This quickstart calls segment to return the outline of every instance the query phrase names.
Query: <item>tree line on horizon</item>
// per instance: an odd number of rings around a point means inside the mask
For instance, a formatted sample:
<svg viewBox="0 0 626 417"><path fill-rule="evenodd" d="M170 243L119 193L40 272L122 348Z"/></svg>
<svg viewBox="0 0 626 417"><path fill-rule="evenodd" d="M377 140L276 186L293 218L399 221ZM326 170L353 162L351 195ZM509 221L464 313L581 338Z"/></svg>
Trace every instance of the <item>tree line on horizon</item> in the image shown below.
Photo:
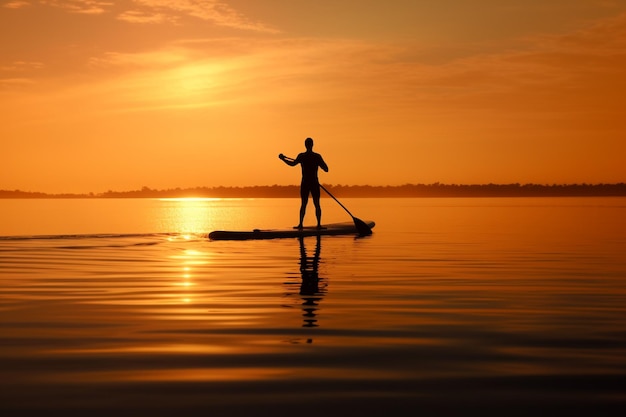
<svg viewBox="0 0 626 417"><path fill-rule="evenodd" d="M368 197L391 198L431 197L500 197L597 196L626 196L626 183L602 184L554 184L550 185L540 184L450 184L435 183L431 184L407 184L395 186L347 185L323 185L337 197ZM177 198L192 197L217 198L299 198L299 185L272 185L270 186L200 187L157 190L145 186L138 190L122 191L108 191L101 193L59 193L55 194L14 190L0 190L0 198Z"/></svg>

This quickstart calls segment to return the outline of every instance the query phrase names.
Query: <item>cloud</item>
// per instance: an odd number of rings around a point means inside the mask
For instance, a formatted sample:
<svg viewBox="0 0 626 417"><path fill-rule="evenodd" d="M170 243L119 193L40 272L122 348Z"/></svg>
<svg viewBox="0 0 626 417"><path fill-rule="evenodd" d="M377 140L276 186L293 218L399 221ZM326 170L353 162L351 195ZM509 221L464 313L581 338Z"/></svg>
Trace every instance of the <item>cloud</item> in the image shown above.
<svg viewBox="0 0 626 417"><path fill-rule="evenodd" d="M10 1L3 5L3 7L11 9L17 9L26 7L30 6L30 3L26 1L22 1L16 0L14 1Z"/></svg>
<svg viewBox="0 0 626 417"><path fill-rule="evenodd" d="M150 52L136 53L130 53L108 52L99 57L90 58L89 66L93 68L104 68L119 67L123 69L140 68L157 68L161 69L183 63L187 60L186 54L174 48L159 50Z"/></svg>
<svg viewBox="0 0 626 417"><path fill-rule="evenodd" d="M617 104L626 96L624 83L626 63L626 15L597 22L582 30L566 34L528 38L504 50L482 50L474 44L467 47L468 53L461 53L443 60L432 60L432 50L410 42L373 42L366 40L260 37L178 40L155 49L134 53L109 52L89 60L89 69L81 77L89 85L75 86L86 94L101 97L103 108L139 110L198 107L216 105L277 105L300 109L315 103L328 108L339 103L351 112L385 109L397 119L413 120L428 114L437 116L481 112L486 124L499 122L498 118L550 118L558 112L566 117L587 112L612 117L624 107ZM188 1L141 0L146 4L191 5ZM3 78L21 78L20 74L10 74ZM11 66L26 68L26 63ZM162 14L172 16L163 9Z"/></svg>
<svg viewBox="0 0 626 417"><path fill-rule="evenodd" d="M6 71L21 72L25 71L38 70L43 68L44 64L40 62L28 61L16 61L6 65L0 66L0 71Z"/></svg>
<svg viewBox="0 0 626 417"><path fill-rule="evenodd" d="M624 91L626 60L626 15L616 19L602 21L583 30L565 35L555 35L531 38L509 50L482 52L473 45L474 54L460 54L459 58L433 62L427 50L421 58L419 45L334 39L230 38L177 41L156 50L138 53L111 52L92 59L89 64L92 69L112 76L103 89L107 95L114 90L119 99L115 103L120 109L145 110L173 107L182 108L220 104L280 104L293 103L293 107L319 103L345 103L346 107L367 111L377 108L393 109L399 117L421 114L452 114L456 112L492 112L509 117L547 118L556 113L603 112L607 117L617 111L616 102Z"/></svg>
<svg viewBox="0 0 626 417"><path fill-rule="evenodd" d="M47 5L64 9L72 13L89 14L102 14L107 12L114 4L113 2L96 0L42 0L41 3Z"/></svg>
<svg viewBox="0 0 626 417"><path fill-rule="evenodd" d="M178 17L163 13L142 11L130 10L122 13L118 15L117 19L131 23L148 24L175 23L179 21Z"/></svg>
<svg viewBox="0 0 626 417"><path fill-rule="evenodd" d="M552 92L555 98L560 94L572 94L576 91L586 90L587 97L604 93L599 88L613 84L615 88L624 89L624 83L618 80L626 78L626 14L615 18L599 21L582 30L562 35L545 35L525 39L525 44L508 50L486 53L477 53L443 63L431 64L419 61L419 52L410 54L400 45L390 49L381 65L376 65L374 70L391 81L389 85L395 84L394 80L399 80L397 86L413 97L428 95L448 98L453 97L517 94L528 97L534 94L538 98ZM582 96L578 100L582 104Z"/></svg>
<svg viewBox="0 0 626 417"><path fill-rule="evenodd" d="M247 17L229 5L223 0L130 0L123 2L118 2L103 0L41 0L37 1L13 0L6 3L2 7L12 9L18 9L38 4L62 9L71 13L97 15L113 12L118 9L117 19L130 23L141 24L161 24L165 23L178 24L184 17L190 17L213 23L218 26L250 31L269 33L278 33L278 30Z"/></svg>
<svg viewBox="0 0 626 417"><path fill-rule="evenodd" d="M162 22L167 20L171 21L176 18L174 17L165 20L165 16L171 16L176 13L184 16L188 16L211 22L219 26L228 27L238 29L272 33L277 33L277 30L261 23L252 20L241 14L224 2L219 0L207 0L203 1L193 0L132 0L138 9L135 9L124 12L119 17L120 19L135 23L149 23Z"/></svg>
<svg viewBox="0 0 626 417"><path fill-rule="evenodd" d="M3 87L7 87L11 88L34 84L35 82L34 80L27 78L0 78L0 86Z"/></svg>
<svg viewBox="0 0 626 417"><path fill-rule="evenodd" d="M16 61L6 64L0 66L0 90L6 91L20 90L36 83L35 78L31 78L31 74L36 71L43 69L45 66L42 62L26 61Z"/></svg>

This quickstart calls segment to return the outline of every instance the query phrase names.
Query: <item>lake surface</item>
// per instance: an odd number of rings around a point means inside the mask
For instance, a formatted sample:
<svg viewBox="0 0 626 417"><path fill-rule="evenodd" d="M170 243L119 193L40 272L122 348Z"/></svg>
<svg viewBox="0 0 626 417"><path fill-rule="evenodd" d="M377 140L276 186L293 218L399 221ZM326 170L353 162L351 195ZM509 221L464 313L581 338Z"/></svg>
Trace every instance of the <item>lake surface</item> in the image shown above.
<svg viewBox="0 0 626 417"><path fill-rule="evenodd" d="M62 412L54 415L181 415L185 413L225 416L410 415L623 415L626 395L626 198L452 198L448 199L346 199L343 203L359 218L377 221L373 236L359 238L350 236L256 241L210 241L205 238L209 230L283 227L297 224L298 199L212 200L0 200L0 413L15 416ZM325 222L350 221L350 217L330 199L323 200Z"/></svg>

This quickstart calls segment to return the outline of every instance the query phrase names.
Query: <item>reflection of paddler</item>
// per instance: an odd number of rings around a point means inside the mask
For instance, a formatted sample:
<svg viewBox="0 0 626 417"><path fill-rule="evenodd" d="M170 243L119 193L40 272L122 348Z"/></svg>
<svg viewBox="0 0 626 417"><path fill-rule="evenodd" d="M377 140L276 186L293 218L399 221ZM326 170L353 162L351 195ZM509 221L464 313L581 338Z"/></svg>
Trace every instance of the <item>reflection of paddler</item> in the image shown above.
<svg viewBox="0 0 626 417"><path fill-rule="evenodd" d="M319 285L320 277L319 279L318 268L320 259L321 245L321 236L316 236L316 245L314 254L311 258L307 254L304 242L304 238L299 238L300 244L300 269L302 280L300 288L300 294L303 300L302 305L304 320L303 327L317 327L316 311L318 310L318 302L322 297L323 291L320 291Z"/></svg>

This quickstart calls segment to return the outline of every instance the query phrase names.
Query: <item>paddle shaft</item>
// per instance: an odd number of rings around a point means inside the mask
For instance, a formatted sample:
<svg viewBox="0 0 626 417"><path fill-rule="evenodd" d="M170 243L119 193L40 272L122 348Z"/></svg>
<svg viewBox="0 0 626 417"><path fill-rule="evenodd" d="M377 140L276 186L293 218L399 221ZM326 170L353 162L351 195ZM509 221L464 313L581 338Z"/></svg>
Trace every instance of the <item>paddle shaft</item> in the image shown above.
<svg viewBox="0 0 626 417"><path fill-rule="evenodd" d="M348 209L333 195L321 184L319 184L322 189L339 204L354 220L354 217Z"/></svg>
<svg viewBox="0 0 626 417"><path fill-rule="evenodd" d="M353 220L355 226L358 231L360 236L364 236L371 235L372 231L369 225L368 225L362 220L353 216L349 210L333 195L322 185L320 183L320 187L330 196L350 215Z"/></svg>

